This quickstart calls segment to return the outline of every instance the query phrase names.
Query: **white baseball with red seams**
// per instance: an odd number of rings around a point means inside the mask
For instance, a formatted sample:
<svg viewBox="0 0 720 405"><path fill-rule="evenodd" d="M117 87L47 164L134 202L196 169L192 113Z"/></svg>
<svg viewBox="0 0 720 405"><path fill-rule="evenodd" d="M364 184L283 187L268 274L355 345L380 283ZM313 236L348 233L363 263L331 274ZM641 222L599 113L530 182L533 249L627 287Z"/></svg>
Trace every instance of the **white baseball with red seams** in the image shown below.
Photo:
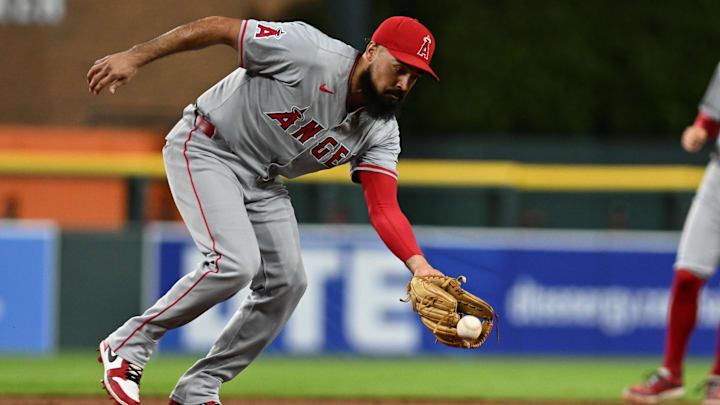
<svg viewBox="0 0 720 405"><path fill-rule="evenodd" d="M480 335L482 331L482 321L478 318L472 315L466 315L461 318L456 327L458 336L462 338L473 339L477 339Z"/></svg>

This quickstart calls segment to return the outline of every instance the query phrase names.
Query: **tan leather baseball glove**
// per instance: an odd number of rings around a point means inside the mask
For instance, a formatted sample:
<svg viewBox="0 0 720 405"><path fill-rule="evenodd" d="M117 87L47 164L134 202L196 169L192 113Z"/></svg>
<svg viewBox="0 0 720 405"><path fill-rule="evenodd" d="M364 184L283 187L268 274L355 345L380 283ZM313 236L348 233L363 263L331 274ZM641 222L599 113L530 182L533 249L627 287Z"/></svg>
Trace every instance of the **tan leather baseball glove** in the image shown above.
<svg viewBox="0 0 720 405"><path fill-rule="evenodd" d="M491 306L486 302L463 289L461 283L467 281L464 276L454 278L443 276L429 276L425 277L413 277L408 284L407 289L409 296L401 301L412 303L413 310L419 314L423 323L435 335L436 340L448 346L460 348L476 348L483 344L492 330L497 315ZM474 339L458 337L456 327L462 315L476 315L482 322L482 330L478 338Z"/></svg>

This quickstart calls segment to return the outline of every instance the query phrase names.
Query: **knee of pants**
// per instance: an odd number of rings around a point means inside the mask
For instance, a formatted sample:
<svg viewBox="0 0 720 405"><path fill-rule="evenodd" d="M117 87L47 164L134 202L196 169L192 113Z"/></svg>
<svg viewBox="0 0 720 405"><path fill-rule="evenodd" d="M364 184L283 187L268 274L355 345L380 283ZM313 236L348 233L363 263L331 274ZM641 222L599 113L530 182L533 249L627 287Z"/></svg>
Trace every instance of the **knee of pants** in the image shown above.
<svg viewBox="0 0 720 405"><path fill-rule="evenodd" d="M303 295L307 287L307 277L303 266L301 262L298 262L297 266L291 271L285 274L285 275L278 285L278 288L282 289L284 294L298 301Z"/></svg>
<svg viewBox="0 0 720 405"><path fill-rule="evenodd" d="M292 282L292 287L297 296L298 300L300 299L306 290L308 284L306 274L302 265L300 265L298 270L295 274L295 276Z"/></svg>
<svg viewBox="0 0 720 405"><path fill-rule="evenodd" d="M226 289L229 294L233 294L237 292L248 285L260 267L260 257L245 257L241 260L232 258L229 254L225 259L218 262L218 271L215 277L223 281L222 286Z"/></svg>

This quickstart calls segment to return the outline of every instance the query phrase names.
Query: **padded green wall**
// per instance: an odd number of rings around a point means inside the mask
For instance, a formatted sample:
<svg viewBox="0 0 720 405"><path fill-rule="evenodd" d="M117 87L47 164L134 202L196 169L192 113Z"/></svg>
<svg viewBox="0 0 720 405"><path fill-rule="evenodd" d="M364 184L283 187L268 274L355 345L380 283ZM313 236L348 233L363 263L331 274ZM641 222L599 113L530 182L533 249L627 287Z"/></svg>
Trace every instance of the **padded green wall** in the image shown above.
<svg viewBox="0 0 720 405"><path fill-rule="evenodd" d="M62 348L94 346L131 316L139 313L141 272L141 230L135 227L120 232L94 232L66 231L62 232L60 244L60 298L59 343Z"/></svg>

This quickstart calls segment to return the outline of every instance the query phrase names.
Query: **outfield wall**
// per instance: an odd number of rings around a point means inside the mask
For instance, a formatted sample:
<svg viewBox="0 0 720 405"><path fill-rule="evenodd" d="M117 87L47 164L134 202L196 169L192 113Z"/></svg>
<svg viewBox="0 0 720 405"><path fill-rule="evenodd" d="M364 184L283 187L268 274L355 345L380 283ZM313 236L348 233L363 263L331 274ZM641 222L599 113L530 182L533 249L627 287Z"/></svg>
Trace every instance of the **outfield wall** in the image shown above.
<svg viewBox="0 0 720 405"><path fill-rule="evenodd" d="M481 351L504 353L579 353L595 355L612 354L656 354L662 351L667 303L678 232L621 232L416 228L419 243L432 264L453 276L464 275L468 277L467 287L493 305L500 315L500 344L494 334ZM285 329L269 348L273 351L294 354L336 353L373 354L448 353L454 350L435 344L432 336L411 312L409 305L401 302L409 274L368 226L304 226L301 230L304 260L309 279L308 291ZM180 276L192 270L201 259L181 226L157 224L146 231L145 293L146 303L152 302ZM243 298L242 292L227 303L215 308L182 329L167 333L161 344L162 350L205 351ZM720 315L720 288L712 281L702 296L702 309L690 352L696 354L711 353L715 346L716 325Z"/></svg>
<svg viewBox="0 0 720 405"><path fill-rule="evenodd" d="M58 279L57 252L58 230L54 224L46 222L21 222L0 220L0 353L9 351L27 353L48 353L56 347L58 310L57 283Z"/></svg>
<svg viewBox="0 0 720 405"><path fill-rule="evenodd" d="M574 353L594 355L617 354L658 354L662 351L667 301L678 232L516 230L417 227L418 241L432 264L452 276L467 275L467 287L493 305L500 315L500 344L494 335L478 353L549 354ZM21 251L17 242L28 238L7 222L0 225L0 250L4 258L0 265L0 302L5 303L0 314L0 351L47 352L57 347L89 347L157 298L181 275L192 270L201 259L183 226L177 223L159 223L118 233L57 232L52 225L39 233L39 243ZM410 274L384 246L370 226L301 226L303 254L310 285L291 321L268 350L288 354L342 353L346 354L395 355L422 353L450 353L454 351L437 344L405 303L400 302ZM242 292L181 329L169 332L161 341L160 350L205 352L246 293ZM691 354L711 354L715 348L716 326L720 316L720 288L713 278L703 293L698 328L689 346ZM43 336L31 347L24 346L30 339L7 339L8 336ZM21 258L52 258L38 264ZM33 319L34 324L20 324L17 319Z"/></svg>

